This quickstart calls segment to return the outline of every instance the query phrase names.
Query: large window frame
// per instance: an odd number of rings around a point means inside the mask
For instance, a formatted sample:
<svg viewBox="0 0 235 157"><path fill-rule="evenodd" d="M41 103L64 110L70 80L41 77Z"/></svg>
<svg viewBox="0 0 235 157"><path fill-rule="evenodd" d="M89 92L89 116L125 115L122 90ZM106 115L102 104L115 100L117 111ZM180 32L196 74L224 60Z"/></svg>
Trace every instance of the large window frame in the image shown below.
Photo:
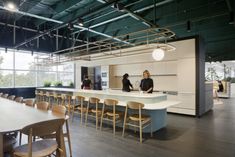
<svg viewBox="0 0 235 157"><path fill-rule="evenodd" d="M61 71L59 70L59 66L61 66L61 64L54 65L56 68L49 70L40 69L40 66L36 64L38 63L37 55L45 55L45 53L36 52L26 51L17 50L11 49L0 48L0 52L3 53L10 54L8 53L13 53L12 59L13 61L13 66L10 68L5 68L7 67L1 68L0 66L0 71L10 71L13 73L12 77L12 84L11 86L7 86L1 87L0 88L10 88L29 87L41 87L43 86L38 79L40 74L38 73L55 73L56 75L56 80L54 81L59 81L60 75L61 73L68 74L72 74L73 76L72 81L74 84L76 75L75 76L76 68L75 63L68 63L73 65L73 69L70 71L69 72L65 71ZM34 59L34 63L36 63L34 69L25 69L17 68L16 65L16 53L26 53L35 56ZM16 77L18 72L19 73L21 72L26 72L31 73L29 72L35 73L35 79L34 86L28 85L30 86L22 85L24 86L19 86L15 83L17 83Z"/></svg>

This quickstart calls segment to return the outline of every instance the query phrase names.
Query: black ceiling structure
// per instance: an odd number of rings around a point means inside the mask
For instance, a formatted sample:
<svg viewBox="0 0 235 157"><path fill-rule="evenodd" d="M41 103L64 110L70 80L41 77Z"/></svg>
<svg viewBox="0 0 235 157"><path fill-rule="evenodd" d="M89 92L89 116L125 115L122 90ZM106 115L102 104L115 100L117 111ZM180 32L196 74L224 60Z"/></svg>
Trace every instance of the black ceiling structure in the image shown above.
<svg viewBox="0 0 235 157"><path fill-rule="evenodd" d="M234 24L235 2L232 0L199 0L195 1L179 0L11 0L17 6L17 10L11 11L5 7L9 0L0 0L0 46L11 48L32 50L50 53L83 44L109 38L111 42L118 42L126 44L131 44L123 40L115 37L150 28L165 28L171 30L176 34L176 38L180 38L198 35L204 39L206 48L206 60L209 61L235 60L235 22Z"/></svg>

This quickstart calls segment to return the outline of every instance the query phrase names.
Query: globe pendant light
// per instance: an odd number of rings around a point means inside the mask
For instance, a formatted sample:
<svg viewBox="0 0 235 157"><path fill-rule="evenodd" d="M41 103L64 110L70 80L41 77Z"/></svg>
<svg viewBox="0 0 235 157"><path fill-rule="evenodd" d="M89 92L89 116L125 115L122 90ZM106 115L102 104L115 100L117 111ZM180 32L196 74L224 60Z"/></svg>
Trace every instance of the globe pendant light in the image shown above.
<svg viewBox="0 0 235 157"><path fill-rule="evenodd" d="M152 53L152 56L154 60L159 61L163 59L164 57L164 50L160 48L156 48L158 49L154 49Z"/></svg>

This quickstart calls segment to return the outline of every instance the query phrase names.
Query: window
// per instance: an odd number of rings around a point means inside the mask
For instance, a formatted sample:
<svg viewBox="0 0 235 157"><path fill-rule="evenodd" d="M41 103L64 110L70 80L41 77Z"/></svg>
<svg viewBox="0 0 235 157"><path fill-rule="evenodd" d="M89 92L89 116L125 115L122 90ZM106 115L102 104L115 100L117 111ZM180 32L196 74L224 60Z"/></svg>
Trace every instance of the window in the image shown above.
<svg viewBox="0 0 235 157"><path fill-rule="evenodd" d="M0 87L13 87L13 70L0 70Z"/></svg>
<svg viewBox="0 0 235 157"><path fill-rule="evenodd" d="M49 65L42 62L43 58L49 55L38 52L34 52L33 55L30 51L14 50L10 49L0 48L0 88L3 87L33 87L37 86L39 87L44 85L44 82L51 82L52 84L57 81L61 81L64 86L68 86L72 81L74 84L74 63L69 63L57 65Z"/></svg>

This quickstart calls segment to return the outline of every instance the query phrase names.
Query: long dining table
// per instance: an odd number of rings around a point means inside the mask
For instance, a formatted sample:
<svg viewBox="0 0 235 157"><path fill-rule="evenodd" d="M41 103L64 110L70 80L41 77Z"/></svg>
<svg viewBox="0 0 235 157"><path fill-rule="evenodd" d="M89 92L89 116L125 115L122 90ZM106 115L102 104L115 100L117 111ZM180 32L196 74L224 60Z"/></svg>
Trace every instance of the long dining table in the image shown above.
<svg viewBox="0 0 235 157"><path fill-rule="evenodd" d="M58 115L51 113L53 112L48 112L42 111L32 107L27 106L21 103L20 103L10 100L4 98L0 98L0 157L4 157L4 153L3 148L4 144L3 143L3 135L9 132L19 131L24 127L28 125L33 124L40 122L57 119L65 118ZM65 150L64 141L61 141L62 146L65 152Z"/></svg>

